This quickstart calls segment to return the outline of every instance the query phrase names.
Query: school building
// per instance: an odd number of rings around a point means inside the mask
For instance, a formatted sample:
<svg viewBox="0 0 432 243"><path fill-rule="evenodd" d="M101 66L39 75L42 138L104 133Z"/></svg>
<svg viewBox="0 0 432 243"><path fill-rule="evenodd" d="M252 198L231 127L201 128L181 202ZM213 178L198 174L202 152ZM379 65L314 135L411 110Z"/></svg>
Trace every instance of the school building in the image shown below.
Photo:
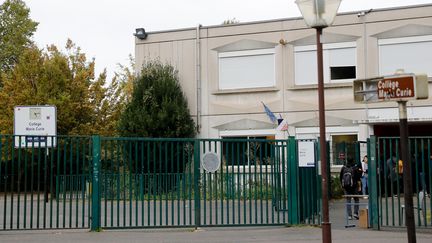
<svg viewBox="0 0 432 243"><path fill-rule="evenodd" d="M210 26L151 32L144 38L135 38L135 53L137 72L146 61L157 59L175 66L179 72L180 83L187 97L191 113L199 129L198 138L259 138L282 139L292 135L299 139L314 139L319 137L316 49L315 30L307 27L301 17L224 25ZM432 4L392 8L342 13L337 15L332 26L325 28L323 33L326 128L326 137L330 144L331 163L335 171L351 150L348 145L355 141L364 141L372 135L383 137L399 135L397 102L390 102L363 104L353 102L353 80L394 74L396 70L403 69L405 73L427 73L429 82L429 93L432 93ZM432 136L432 99L408 101L409 136ZM264 110L263 103L278 117L285 119L288 123L288 131L277 131L277 124L271 122Z"/></svg>

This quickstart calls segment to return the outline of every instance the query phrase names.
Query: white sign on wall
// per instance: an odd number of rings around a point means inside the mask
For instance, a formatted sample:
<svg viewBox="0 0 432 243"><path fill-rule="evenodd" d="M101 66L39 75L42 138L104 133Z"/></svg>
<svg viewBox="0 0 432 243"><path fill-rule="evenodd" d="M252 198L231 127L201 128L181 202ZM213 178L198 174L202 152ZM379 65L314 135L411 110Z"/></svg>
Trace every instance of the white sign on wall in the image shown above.
<svg viewBox="0 0 432 243"><path fill-rule="evenodd" d="M14 135L16 135L15 140L15 147L19 148L44 147L56 147L56 137L57 133L56 124L56 106L16 106L14 109Z"/></svg>
<svg viewBox="0 0 432 243"><path fill-rule="evenodd" d="M315 165L315 149L314 142L312 141L299 141L298 144L298 155L299 167L314 167Z"/></svg>

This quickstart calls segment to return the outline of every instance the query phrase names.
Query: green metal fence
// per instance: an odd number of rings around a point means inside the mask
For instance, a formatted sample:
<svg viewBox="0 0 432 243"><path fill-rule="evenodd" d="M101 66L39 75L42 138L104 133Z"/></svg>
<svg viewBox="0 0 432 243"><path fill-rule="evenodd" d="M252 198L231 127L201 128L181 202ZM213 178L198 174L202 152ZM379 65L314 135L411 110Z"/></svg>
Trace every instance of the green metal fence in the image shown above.
<svg viewBox="0 0 432 243"><path fill-rule="evenodd" d="M403 191L403 170L402 166L404 162L400 161L400 145L398 137L381 137L371 139L370 149L371 167L373 169L369 174L369 180L371 192L371 200L370 205L372 209L372 214L377 216L371 217L371 223L375 228L384 227L404 227L405 209ZM412 172L410 176L413 183L414 215L417 228L432 228L431 215L432 202L430 196L430 191L432 183L432 138L428 137L409 137L409 151L411 167Z"/></svg>
<svg viewBox="0 0 432 243"><path fill-rule="evenodd" d="M90 224L90 206L89 193L91 161L91 139L87 137L44 137L45 140L29 139L22 136L0 135L0 229L40 229L63 228L88 228ZM58 146L51 148L43 147L46 141L50 141Z"/></svg>
<svg viewBox="0 0 432 243"><path fill-rule="evenodd" d="M296 224L301 223L320 224L320 211L319 180L316 167L302 168L298 166L297 141L292 137L287 140L245 139L179 139L94 137L49 137L33 139L3 135L1 139L0 188L0 229L81 228L90 228L94 230L101 228L173 227L268 225ZM202 167L202 155L209 152L217 154L222 162L217 172L207 172ZM50 148L42 147L48 138L57 146Z"/></svg>

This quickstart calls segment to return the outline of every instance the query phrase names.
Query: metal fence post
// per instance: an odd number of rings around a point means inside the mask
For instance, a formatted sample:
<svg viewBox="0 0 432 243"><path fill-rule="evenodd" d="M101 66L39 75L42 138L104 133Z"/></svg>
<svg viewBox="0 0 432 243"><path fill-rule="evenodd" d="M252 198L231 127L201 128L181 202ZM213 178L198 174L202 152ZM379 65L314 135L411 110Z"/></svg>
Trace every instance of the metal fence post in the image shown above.
<svg viewBox="0 0 432 243"><path fill-rule="evenodd" d="M194 193L195 223L195 228L198 228L201 224L201 220L200 211L201 213L200 205L201 201L200 194L200 184L199 186L200 178L200 140L196 139L195 138L194 145Z"/></svg>
<svg viewBox="0 0 432 243"><path fill-rule="evenodd" d="M91 231L96 231L100 230L100 196L99 191L100 185L99 180L100 182L100 169L101 149L100 136L95 134L92 138L92 143L93 147L92 154L93 159L92 168L93 173L92 176L92 192L91 203L92 207L91 216L92 214L91 221Z"/></svg>
<svg viewBox="0 0 432 243"><path fill-rule="evenodd" d="M300 205L298 202L298 197L299 193L298 188L298 179L299 181L298 174L299 176L298 169L297 146L295 137L291 136L288 139L288 169L287 173L288 189L288 224L299 224L299 219Z"/></svg>
<svg viewBox="0 0 432 243"><path fill-rule="evenodd" d="M378 188L377 167L378 169L377 162L378 160L376 152L377 150L377 140L375 136L371 136L368 140L368 156L369 160L368 173L369 197L369 220L370 226L374 229L379 230L380 227L379 222L378 193Z"/></svg>

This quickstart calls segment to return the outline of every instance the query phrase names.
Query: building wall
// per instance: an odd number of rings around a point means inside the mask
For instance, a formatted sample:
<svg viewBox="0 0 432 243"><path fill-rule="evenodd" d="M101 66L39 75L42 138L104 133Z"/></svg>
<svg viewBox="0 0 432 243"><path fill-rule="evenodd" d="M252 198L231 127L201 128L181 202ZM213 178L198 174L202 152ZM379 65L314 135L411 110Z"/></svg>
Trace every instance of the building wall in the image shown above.
<svg viewBox="0 0 432 243"><path fill-rule="evenodd" d="M315 45L315 30L307 27L301 18L286 19L221 26L210 26L149 33L146 40L136 39L136 53L137 73L144 62L155 58L173 65L179 70L180 81L188 100L191 113L200 126L200 137L216 137L240 135L273 135L277 138L285 138L288 133L276 131L263 109L262 101L278 116L280 115L288 121L289 127L289 135L308 138L318 137L318 108L317 85L295 85L295 47L301 45ZM408 7L375 10L360 17L357 12L339 14L332 26L324 29L323 44L335 42L354 42L356 46L356 79L379 76L379 39L404 36L432 35L432 5L421 5ZM396 102L365 104L353 103L352 82L325 84L325 101L328 139L332 139L333 134L355 134L359 140L364 140L373 134L373 124L395 124L388 116L371 122L367 112L377 108L396 109ZM248 49L249 45L257 47L262 46L274 46L275 66L275 85L271 87L225 90L219 89L219 53L228 51ZM408 107L425 107L432 112L431 98L425 100L408 102ZM421 122L428 124L432 122L432 118L425 115ZM429 83L429 93L432 93L432 87Z"/></svg>

